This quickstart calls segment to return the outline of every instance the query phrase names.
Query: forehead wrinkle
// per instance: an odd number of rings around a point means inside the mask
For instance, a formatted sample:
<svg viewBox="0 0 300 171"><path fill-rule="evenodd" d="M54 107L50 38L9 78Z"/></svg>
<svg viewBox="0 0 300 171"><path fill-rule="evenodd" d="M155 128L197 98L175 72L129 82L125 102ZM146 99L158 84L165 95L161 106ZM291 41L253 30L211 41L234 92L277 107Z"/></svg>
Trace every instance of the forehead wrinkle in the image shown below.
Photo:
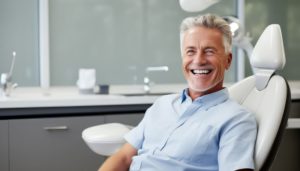
<svg viewBox="0 0 300 171"><path fill-rule="evenodd" d="M188 44L189 45L186 45L185 49L193 49L204 50L208 49L217 50L217 48L213 45L215 44L210 44L210 43L198 40L194 41L193 42Z"/></svg>
<svg viewBox="0 0 300 171"><path fill-rule="evenodd" d="M197 30L191 29L185 32L183 41L184 45L184 49L191 49L189 48L199 49L201 50L209 48L216 49L215 45L215 41L208 39L204 38L205 36L206 35L202 36Z"/></svg>
<svg viewBox="0 0 300 171"><path fill-rule="evenodd" d="M189 43L189 45L192 43L194 43L192 44L200 49L203 49L209 47L213 48L214 49L219 49L217 48L216 47L216 41L214 40L222 41L217 43L224 49L225 52L225 49L223 41L224 37L222 35L219 30L206 28L204 27L194 27L186 31L184 35L185 39L190 39L188 40L189 41L185 40L185 43ZM201 32L205 30L209 30L210 31L206 34L205 34ZM221 35L221 39L217 39L220 37Z"/></svg>
<svg viewBox="0 0 300 171"><path fill-rule="evenodd" d="M201 40L198 38L193 38L197 36L193 35L193 33L186 33L184 37L184 49L201 49Z"/></svg>

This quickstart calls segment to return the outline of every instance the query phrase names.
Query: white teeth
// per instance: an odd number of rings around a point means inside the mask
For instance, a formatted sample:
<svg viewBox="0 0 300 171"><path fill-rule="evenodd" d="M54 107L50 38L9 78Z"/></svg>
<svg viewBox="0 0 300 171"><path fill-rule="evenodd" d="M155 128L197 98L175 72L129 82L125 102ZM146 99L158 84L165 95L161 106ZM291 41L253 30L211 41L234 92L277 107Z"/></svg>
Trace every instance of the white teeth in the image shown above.
<svg viewBox="0 0 300 171"><path fill-rule="evenodd" d="M195 74L207 74L211 71L207 70L193 70L191 71Z"/></svg>

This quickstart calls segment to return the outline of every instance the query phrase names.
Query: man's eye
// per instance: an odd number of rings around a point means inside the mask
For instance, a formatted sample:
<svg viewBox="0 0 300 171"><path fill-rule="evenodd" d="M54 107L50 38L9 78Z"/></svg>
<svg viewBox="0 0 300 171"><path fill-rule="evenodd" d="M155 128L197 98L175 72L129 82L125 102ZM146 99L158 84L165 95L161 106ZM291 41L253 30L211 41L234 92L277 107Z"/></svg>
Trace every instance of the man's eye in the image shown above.
<svg viewBox="0 0 300 171"><path fill-rule="evenodd" d="M205 50L205 54L209 55L213 55L214 53L215 52L211 49L207 49L209 50Z"/></svg>
<svg viewBox="0 0 300 171"><path fill-rule="evenodd" d="M193 50L189 50L185 53L189 56L196 54L195 53L195 51Z"/></svg>

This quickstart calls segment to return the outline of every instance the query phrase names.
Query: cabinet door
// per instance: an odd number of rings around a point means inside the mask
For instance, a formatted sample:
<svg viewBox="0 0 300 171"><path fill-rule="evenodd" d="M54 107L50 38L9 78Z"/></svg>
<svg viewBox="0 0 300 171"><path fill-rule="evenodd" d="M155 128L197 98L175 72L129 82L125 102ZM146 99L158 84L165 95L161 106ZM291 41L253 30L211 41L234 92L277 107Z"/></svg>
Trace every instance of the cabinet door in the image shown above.
<svg viewBox="0 0 300 171"><path fill-rule="evenodd" d="M8 150L8 121L4 120L0 120L0 170L3 171L8 171L9 166L8 157L9 159Z"/></svg>
<svg viewBox="0 0 300 171"><path fill-rule="evenodd" d="M139 123L143 118L144 114L142 113L139 113L135 114L122 114L110 115L106 115L105 118L105 123L121 123L129 125L134 126L138 125Z"/></svg>
<svg viewBox="0 0 300 171"><path fill-rule="evenodd" d="M105 158L96 154L90 150L81 138L81 134L84 129L91 126L99 124L103 124L104 118L102 116L79 117L57 118L29 119L11 120L9 125L10 143L10 170L14 171L86 171L97 170Z"/></svg>

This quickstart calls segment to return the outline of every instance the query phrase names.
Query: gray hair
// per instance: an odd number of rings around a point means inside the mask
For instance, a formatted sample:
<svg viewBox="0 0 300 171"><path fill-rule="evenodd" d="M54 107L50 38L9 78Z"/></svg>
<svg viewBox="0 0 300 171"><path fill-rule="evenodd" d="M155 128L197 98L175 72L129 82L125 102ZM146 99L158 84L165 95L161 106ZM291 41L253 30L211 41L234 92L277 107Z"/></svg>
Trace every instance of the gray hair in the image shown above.
<svg viewBox="0 0 300 171"><path fill-rule="evenodd" d="M232 32L231 32L229 24L222 18L216 15L210 14L204 14L206 15L202 15L194 17L189 17L183 20L180 27L180 46L182 56L183 54L183 40L185 32L190 29L198 26L199 28L200 26L203 27L208 28L215 29L219 30L223 35L223 44L225 49L225 53L228 54L230 51L231 53L232 39Z"/></svg>

